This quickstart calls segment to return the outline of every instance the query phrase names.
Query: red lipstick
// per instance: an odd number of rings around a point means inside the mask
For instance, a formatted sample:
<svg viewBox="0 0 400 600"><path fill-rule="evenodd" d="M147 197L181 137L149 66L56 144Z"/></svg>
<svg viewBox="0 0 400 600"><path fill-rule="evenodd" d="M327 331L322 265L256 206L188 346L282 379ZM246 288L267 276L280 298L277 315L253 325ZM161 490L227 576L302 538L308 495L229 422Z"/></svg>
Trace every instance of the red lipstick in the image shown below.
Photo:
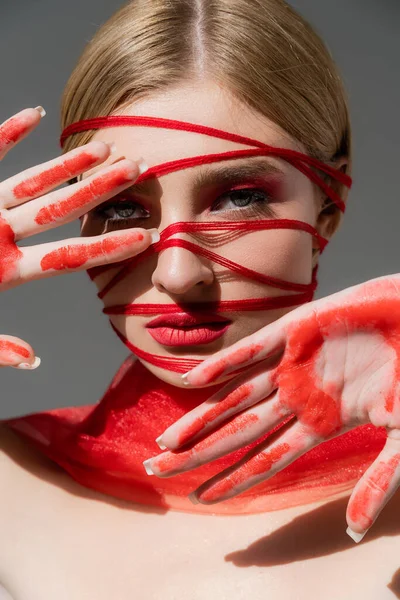
<svg viewBox="0 0 400 600"><path fill-rule="evenodd" d="M207 313L198 313L194 315L182 312L180 313L160 315L148 323L146 327L153 338L160 343L167 346L185 346L210 343L223 335L233 321L219 315Z"/></svg>

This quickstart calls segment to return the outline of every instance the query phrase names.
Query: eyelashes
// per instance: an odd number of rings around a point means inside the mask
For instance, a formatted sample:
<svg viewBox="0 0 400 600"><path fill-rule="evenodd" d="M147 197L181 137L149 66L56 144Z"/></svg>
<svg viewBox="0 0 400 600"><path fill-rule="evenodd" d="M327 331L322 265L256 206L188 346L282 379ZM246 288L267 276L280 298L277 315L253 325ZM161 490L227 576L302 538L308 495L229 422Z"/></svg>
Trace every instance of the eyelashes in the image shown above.
<svg viewBox="0 0 400 600"><path fill-rule="evenodd" d="M271 191L262 189L245 187L240 189L235 189L224 193L218 197L207 211L210 216L215 219L220 215L224 217L224 220L230 220L248 218L264 217L275 218L275 213L270 205L274 198L271 197ZM128 227L139 226L138 223L151 217L149 211L143 207L140 203L133 200L123 199L123 196L98 207L93 212L97 218L103 222L105 229L119 229Z"/></svg>

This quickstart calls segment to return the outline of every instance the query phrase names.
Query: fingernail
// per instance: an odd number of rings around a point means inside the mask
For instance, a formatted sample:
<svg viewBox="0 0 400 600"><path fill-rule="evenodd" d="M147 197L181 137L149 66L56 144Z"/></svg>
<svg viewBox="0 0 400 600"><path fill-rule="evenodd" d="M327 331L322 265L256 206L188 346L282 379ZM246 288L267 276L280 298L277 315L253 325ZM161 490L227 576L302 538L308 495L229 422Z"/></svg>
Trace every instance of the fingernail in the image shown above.
<svg viewBox="0 0 400 600"><path fill-rule="evenodd" d="M160 441L162 437L162 435L160 435L155 441L160 448L160 449L164 450L168 448L167 447L163 445Z"/></svg>
<svg viewBox="0 0 400 600"><path fill-rule="evenodd" d="M148 460L143 461L143 465L145 469L147 474L150 475L154 475L154 474L149 464L151 461L151 459L146 459Z"/></svg>
<svg viewBox="0 0 400 600"><path fill-rule="evenodd" d="M349 526L346 531L347 534L357 543L358 543L362 540L366 533L367 532L362 533L358 533L353 531Z"/></svg>
<svg viewBox="0 0 400 600"><path fill-rule="evenodd" d="M139 173L142 174L148 170L149 168L147 164L141 156L136 162L137 162L139 169Z"/></svg>
<svg viewBox="0 0 400 600"><path fill-rule="evenodd" d="M116 152L116 144L113 142L106 142L110 149L110 153L113 154Z"/></svg>
<svg viewBox="0 0 400 600"><path fill-rule="evenodd" d="M198 499L196 497L194 492L193 492L188 495L189 500L194 504L198 504L200 503Z"/></svg>
<svg viewBox="0 0 400 600"><path fill-rule="evenodd" d="M36 108L35 106L35 110L37 110L40 114L42 118L46 115L46 113L45 109L41 106L37 106Z"/></svg>
<svg viewBox="0 0 400 600"><path fill-rule="evenodd" d="M159 231L155 228L154 229L150 229L148 230L151 236L152 243L155 243L159 241L160 239L160 235Z"/></svg>
<svg viewBox="0 0 400 600"><path fill-rule="evenodd" d="M186 378L187 378L187 377L190 372L189 370L188 372L187 372L182 375L181 376L182 381L183 379L183 383L185 386L189 386L190 385L190 381L189 383Z"/></svg>
<svg viewBox="0 0 400 600"><path fill-rule="evenodd" d="M33 363L32 364L28 363L21 363L15 366L15 368L30 370L33 370L37 368L41 364L41 360L40 357L36 356Z"/></svg>

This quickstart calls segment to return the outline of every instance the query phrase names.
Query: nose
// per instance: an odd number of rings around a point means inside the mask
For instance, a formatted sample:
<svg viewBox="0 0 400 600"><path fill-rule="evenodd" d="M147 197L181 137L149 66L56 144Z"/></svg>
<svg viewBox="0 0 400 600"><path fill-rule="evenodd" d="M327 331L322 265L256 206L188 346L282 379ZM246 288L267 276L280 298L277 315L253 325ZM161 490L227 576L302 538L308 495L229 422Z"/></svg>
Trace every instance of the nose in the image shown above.
<svg viewBox="0 0 400 600"><path fill-rule="evenodd" d="M214 280L214 274L208 260L195 254L191 251L181 247L171 247L160 251L158 258L157 265L152 275L152 282L156 289L162 292L166 292L172 294L181 295L186 293L196 286L210 285Z"/></svg>

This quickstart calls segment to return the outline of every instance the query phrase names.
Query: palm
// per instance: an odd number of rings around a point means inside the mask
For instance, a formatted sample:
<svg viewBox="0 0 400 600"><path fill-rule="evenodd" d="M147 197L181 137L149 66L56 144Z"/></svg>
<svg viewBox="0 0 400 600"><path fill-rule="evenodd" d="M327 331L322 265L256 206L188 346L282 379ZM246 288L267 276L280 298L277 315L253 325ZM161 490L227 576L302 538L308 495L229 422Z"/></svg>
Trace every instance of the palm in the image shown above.
<svg viewBox="0 0 400 600"><path fill-rule="evenodd" d="M370 319L365 329L361 329L361 323L355 324L359 311L377 311L373 301L364 301L348 307L337 306L319 309L315 306L309 315L289 325L286 332L287 343L281 362L271 374L271 379L279 390L279 403L295 414L300 422L314 435L325 439L361 424L371 423L375 426L400 427L400 415L393 411L395 398L397 353L393 345L387 338L389 324L391 337L400 329L400 321L388 323L387 313L381 305L381 315Z"/></svg>

